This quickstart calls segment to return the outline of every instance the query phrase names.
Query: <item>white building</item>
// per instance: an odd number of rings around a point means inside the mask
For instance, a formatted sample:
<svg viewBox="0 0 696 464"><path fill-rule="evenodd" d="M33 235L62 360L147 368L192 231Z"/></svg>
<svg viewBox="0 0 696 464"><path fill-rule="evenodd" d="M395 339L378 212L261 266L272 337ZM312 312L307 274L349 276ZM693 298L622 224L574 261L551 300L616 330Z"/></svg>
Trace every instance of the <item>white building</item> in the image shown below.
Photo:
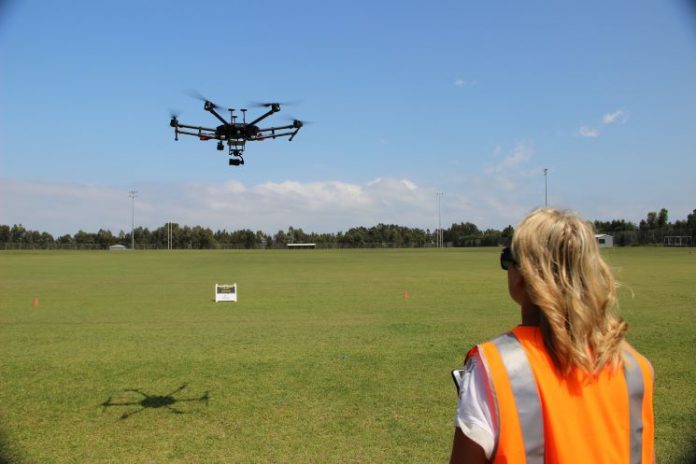
<svg viewBox="0 0 696 464"><path fill-rule="evenodd" d="M613 236L606 234L595 234L595 238L597 241L598 245L600 248L607 247L613 247Z"/></svg>

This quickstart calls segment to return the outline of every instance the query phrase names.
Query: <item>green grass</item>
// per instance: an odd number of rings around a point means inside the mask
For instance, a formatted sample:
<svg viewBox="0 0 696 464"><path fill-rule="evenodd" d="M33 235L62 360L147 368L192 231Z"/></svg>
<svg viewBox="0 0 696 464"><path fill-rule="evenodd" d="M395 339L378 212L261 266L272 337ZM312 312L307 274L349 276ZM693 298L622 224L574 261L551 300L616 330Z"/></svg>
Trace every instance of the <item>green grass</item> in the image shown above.
<svg viewBox="0 0 696 464"><path fill-rule="evenodd" d="M508 298L505 275L499 268L497 249L458 249L454 250L236 251L71 252L0 252L0 442L0 450L11 462L346 462L445 462L449 456L456 397L449 370L460 365L467 350L474 344L494 336L518 323L518 309ZM696 411L696 292L696 251L685 249L640 248L608 250L607 257L624 286L620 292L622 312L631 325L629 340L653 362L657 379L655 399L658 462L681 462L693 448ZM106 402L141 402L144 398L129 388L162 398L184 384L186 388L170 397L179 400L170 406L184 414L173 413L155 397L148 406L99 406ZM239 303L213 303L213 284L235 282L239 284ZM207 391L209 402L180 400L201 398ZM39 297L40 307L32 307L33 297Z"/></svg>

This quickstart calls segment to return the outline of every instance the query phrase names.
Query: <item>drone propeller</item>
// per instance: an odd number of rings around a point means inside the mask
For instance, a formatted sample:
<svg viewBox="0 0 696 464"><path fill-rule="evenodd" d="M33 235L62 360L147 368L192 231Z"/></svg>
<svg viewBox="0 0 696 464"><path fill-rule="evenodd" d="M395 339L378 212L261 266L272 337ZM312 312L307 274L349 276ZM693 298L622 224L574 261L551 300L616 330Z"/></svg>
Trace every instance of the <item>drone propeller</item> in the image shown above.
<svg viewBox="0 0 696 464"><path fill-rule="evenodd" d="M299 102L295 100L291 101L279 102L251 102L250 106L255 107L264 107L268 108L273 106L274 105L290 106L297 105Z"/></svg>
<svg viewBox="0 0 696 464"><path fill-rule="evenodd" d="M222 107L216 104L195 90L194 89L190 89L186 91L187 95L191 96L191 97L210 104L212 109L221 109Z"/></svg>
<svg viewBox="0 0 696 464"><path fill-rule="evenodd" d="M285 119L291 121L293 125L301 127L307 125L313 124L314 122L315 121L311 121L301 120L292 116L288 115Z"/></svg>

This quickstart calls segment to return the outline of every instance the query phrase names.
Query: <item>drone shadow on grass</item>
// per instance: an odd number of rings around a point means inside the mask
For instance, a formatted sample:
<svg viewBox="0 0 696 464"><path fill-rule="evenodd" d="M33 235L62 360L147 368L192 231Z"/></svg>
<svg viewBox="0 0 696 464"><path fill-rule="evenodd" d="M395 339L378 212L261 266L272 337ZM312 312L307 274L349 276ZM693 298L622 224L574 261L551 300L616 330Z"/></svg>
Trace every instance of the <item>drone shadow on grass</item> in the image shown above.
<svg viewBox="0 0 696 464"><path fill-rule="evenodd" d="M189 397L177 398L174 396L187 388L187 384L185 383L166 395L157 395L149 394L138 388L129 388L122 391L126 392L138 394L138 399L130 400L114 400L112 396L98 406L102 408L102 414L108 407L129 408L122 413L118 420L123 420L149 409L158 409L163 408L174 414L184 414L187 412L180 409L182 403L204 403L207 407L210 397L207 391L199 397Z"/></svg>

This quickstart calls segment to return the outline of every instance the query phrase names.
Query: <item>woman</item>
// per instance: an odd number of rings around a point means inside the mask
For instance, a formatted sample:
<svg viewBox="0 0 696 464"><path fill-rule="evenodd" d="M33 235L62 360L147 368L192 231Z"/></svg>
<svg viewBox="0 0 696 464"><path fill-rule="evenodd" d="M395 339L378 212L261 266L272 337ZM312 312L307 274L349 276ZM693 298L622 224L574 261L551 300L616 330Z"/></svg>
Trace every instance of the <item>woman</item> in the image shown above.
<svg viewBox="0 0 696 464"><path fill-rule="evenodd" d="M653 374L651 364L623 339L628 325L614 314L616 300L615 281L596 244L593 227L572 212L543 208L530 213L518 226L510 247L503 250L500 266L507 271L509 295L521 308L521 325L491 341L478 345L467 354L464 371L458 371L459 398L451 463L641 463L653 463L653 412L652 408Z"/></svg>

